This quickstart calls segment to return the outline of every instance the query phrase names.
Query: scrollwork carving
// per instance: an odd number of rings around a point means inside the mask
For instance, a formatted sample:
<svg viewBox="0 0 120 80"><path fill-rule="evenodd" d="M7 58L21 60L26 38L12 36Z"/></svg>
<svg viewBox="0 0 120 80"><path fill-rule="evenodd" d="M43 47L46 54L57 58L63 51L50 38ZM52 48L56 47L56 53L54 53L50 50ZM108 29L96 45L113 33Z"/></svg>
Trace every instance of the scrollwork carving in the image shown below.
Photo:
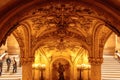
<svg viewBox="0 0 120 80"><path fill-rule="evenodd" d="M87 38L86 36L86 42L88 45L92 45L92 36L88 36Z"/></svg>
<svg viewBox="0 0 120 80"><path fill-rule="evenodd" d="M31 16L32 14L32 16L31 20L33 24L32 23L33 30L40 30L40 28L45 26L48 27L55 26L58 30L62 30L67 28L72 24L74 24L74 27L79 27L85 31L88 31L90 29L91 25L92 24L94 19L89 17L85 17L85 15L89 15L92 14L96 15L96 12L95 12L91 9L87 7L83 6L85 7L78 5L76 6L78 7L73 7L77 5L73 5L70 3L68 4L56 4L58 5L54 4L57 6L50 5L42 7L39 7L34 10L31 10L29 15L28 14L25 16ZM38 17L35 17L36 16Z"/></svg>
<svg viewBox="0 0 120 80"><path fill-rule="evenodd" d="M42 44L39 44L43 46L47 45L46 46L51 48L49 49L54 48L54 49L57 48L55 49L62 51L60 50L64 50L68 48L72 50L75 50L73 49L79 46L80 48L81 44L81 41L85 42L84 41L86 40L84 36L81 36L75 33L65 30L64 29L62 33L58 31L53 32L45 34L45 35L40 36L36 38L34 39L36 40L32 40L32 44L33 42L32 46L34 47L37 41L38 42ZM76 43L74 43L74 40L75 40ZM74 39L73 41L70 39Z"/></svg>
<svg viewBox="0 0 120 80"><path fill-rule="evenodd" d="M99 43L100 41L99 46L100 47L104 47L106 41L112 32L110 29L103 25L101 29L99 31Z"/></svg>
<svg viewBox="0 0 120 80"><path fill-rule="evenodd" d="M101 65L103 61L103 58L89 58L89 60L90 64L95 65Z"/></svg>
<svg viewBox="0 0 120 80"><path fill-rule="evenodd" d="M51 17L51 19L48 19L47 15L42 17L33 18L31 19L33 23L33 30L40 30L41 27L45 26L49 27L53 26L57 26L55 27L59 29L57 30L62 30L68 28L70 26L72 25L70 24L74 24L74 27L79 27L83 29L84 31L88 31L90 28L92 24L94 19L88 17L80 16L77 17L69 16L66 17L66 15L59 15L59 17L56 13L56 15L48 17L50 18ZM78 19L75 19L76 18Z"/></svg>
<svg viewBox="0 0 120 80"><path fill-rule="evenodd" d="M41 7L37 7L36 9L32 10L28 13L26 13L27 15L26 16L31 15L35 15L39 14L37 15L41 14L45 14L43 13L50 14L57 14L55 13L60 14L62 13L67 14L72 13L70 14L77 13L79 15L83 14L96 15L98 14L93 10L90 8L86 6L73 4L74 3L66 3L68 4L62 3L63 4L59 3L58 4L54 3L51 3L53 4Z"/></svg>
<svg viewBox="0 0 120 80"><path fill-rule="evenodd" d="M21 64L23 65L28 64L34 62L34 58L30 58L29 56L29 58L23 57L21 57Z"/></svg>

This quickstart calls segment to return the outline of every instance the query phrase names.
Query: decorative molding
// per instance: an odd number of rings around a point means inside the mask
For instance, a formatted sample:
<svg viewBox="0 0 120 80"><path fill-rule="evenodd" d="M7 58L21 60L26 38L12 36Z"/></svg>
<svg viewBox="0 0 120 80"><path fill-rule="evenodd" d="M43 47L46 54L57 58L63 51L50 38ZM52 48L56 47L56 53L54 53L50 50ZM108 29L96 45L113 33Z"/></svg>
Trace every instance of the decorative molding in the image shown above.
<svg viewBox="0 0 120 80"><path fill-rule="evenodd" d="M92 42L92 36L88 36L88 38L87 36L85 42L89 45L90 45L94 44Z"/></svg>
<svg viewBox="0 0 120 80"><path fill-rule="evenodd" d="M109 37L112 32L108 27L104 26L101 28L99 35L100 41L99 45L100 44L99 46L102 47L104 47L105 43Z"/></svg>
<svg viewBox="0 0 120 80"><path fill-rule="evenodd" d="M34 62L34 57L29 58L31 57L27 58L25 57L21 57L21 64L23 65L28 64Z"/></svg>
<svg viewBox="0 0 120 80"><path fill-rule="evenodd" d="M56 14L57 13L59 15L68 15L69 14L70 16L70 12L72 16L74 13L75 13L79 15L83 14L92 15L94 16L99 14L95 13L97 12L93 10L89 7L74 3L69 3L71 2L67 3L50 3L49 5L45 6L40 6L42 7L39 6L33 9L28 12L25 13L26 16L24 17L32 16L30 15L35 15L44 14L42 15L47 14L47 15Z"/></svg>
<svg viewBox="0 0 120 80"><path fill-rule="evenodd" d="M70 4L56 4L58 5L54 4L57 6L50 5L42 7L38 7L37 9L33 10L32 9L29 13L25 13L28 14L24 16L26 17L24 18L29 19L31 20L32 24L33 30L40 30L40 28L44 26L48 27L55 26L58 30L62 30L72 26L73 27L79 27L85 31L88 31L90 28L92 24L95 19L96 18L91 17L91 15L94 15L94 17L96 13L93 11L92 10L92 9L84 7L79 5L78 7L78 4L76 8L75 5L73 5L69 3ZM87 16L88 14L89 16L89 17ZM29 17L30 15L30 18Z"/></svg>
<svg viewBox="0 0 120 80"><path fill-rule="evenodd" d="M14 30L12 34L13 34L18 42L20 47L23 48L25 46L24 41L24 36L23 38L24 34L24 30L23 32L22 28L18 27L18 28Z"/></svg>
<svg viewBox="0 0 120 80"><path fill-rule="evenodd" d="M40 47L41 46L46 46L44 45L50 46L51 49L53 47L59 50L66 50L64 49L68 48L72 49L77 46L77 47L80 46L78 47L83 46L85 45L83 44L82 46L81 41L85 43L86 40L84 36L81 36L77 34L70 32L66 30L63 30L63 32L57 31L50 33L48 33L42 36L38 36L40 37L34 39L33 41L32 39L32 45L34 48L37 42L38 44L38 42L42 44L38 46ZM74 41L76 42L77 40L77 44L75 43L75 45L73 41L76 40ZM75 39L72 41L73 40L70 39ZM49 38L49 43L48 41ZM52 43L54 44L51 44Z"/></svg>
<svg viewBox="0 0 120 80"><path fill-rule="evenodd" d="M103 62L103 58L99 58L98 56L98 58L94 58L90 57L89 60L90 64L93 65L101 65Z"/></svg>

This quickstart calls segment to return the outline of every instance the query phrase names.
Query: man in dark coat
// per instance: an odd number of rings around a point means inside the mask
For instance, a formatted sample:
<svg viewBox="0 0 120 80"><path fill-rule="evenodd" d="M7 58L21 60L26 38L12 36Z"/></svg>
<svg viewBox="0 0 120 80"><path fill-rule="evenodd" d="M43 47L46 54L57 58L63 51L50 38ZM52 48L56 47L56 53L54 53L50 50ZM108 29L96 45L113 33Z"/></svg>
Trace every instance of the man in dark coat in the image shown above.
<svg viewBox="0 0 120 80"><path fill-rule="evenodd" d="M0 77L2 73L2 68L3 64L2 60L0 60Z"/></svg>
<svg viewBox="0 0 120 80"><path fill-rule="evenodd" d="M8 57L6 60L7 66L7 71L9 71L11 62L11 60L9 56Z"/></svg>
<svg viewBox="0 0 120 80"><path fill-rule="evenodd" d="M17 71L17 63L15 59L15 57L13 57L13 73L16 73Z"/></svg>

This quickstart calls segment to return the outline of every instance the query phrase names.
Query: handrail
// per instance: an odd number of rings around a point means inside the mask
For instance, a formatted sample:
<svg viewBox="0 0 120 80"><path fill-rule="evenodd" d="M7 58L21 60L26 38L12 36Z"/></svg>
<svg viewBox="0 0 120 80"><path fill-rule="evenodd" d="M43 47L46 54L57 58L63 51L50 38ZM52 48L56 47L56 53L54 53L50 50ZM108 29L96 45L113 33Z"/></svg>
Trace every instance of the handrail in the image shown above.
<svg viewBox="0 0 120 80"><path fill-rule="evenodd" d="M0 61L1 60L9 53L4 52L0 57Z"/></svg>
<svg viewBox="0 0 120 80"><path fill-rule="evenodd" d="M120 57L120 53L116 53L116 55Z"/></svg>

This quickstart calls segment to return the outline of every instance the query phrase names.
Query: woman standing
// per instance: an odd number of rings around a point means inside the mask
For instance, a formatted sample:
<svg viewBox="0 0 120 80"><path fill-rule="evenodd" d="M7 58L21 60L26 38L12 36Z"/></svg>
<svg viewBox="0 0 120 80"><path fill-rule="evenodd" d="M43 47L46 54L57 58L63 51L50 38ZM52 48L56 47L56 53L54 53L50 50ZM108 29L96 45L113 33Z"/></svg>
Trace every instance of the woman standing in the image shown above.
<svg viewBox="0 0 120 80"><path fill-rule="evenodd" d="M17 71L17 63L15 59L15 57L13 57L13 73L16 73Z"/></svg>

